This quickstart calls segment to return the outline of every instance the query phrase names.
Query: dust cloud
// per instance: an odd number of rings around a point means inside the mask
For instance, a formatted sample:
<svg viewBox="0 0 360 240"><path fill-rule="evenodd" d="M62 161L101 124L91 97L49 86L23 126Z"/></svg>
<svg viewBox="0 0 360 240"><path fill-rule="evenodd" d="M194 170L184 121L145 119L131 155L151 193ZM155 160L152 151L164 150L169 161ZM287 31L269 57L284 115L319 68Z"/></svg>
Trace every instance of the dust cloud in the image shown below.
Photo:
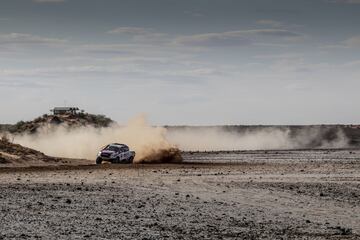
<svg viewBox="0 0 360 240"><path fill-rule="evenodd" d="M317 148L343 148L348 146L348 140L344 133L340 130L335 130L330 138L326 136L329 132L319 128L305 128L295 133L288 128L279 129L275 127L261 128L257 130L246 130L239 132L226 130L222 127L200 127L196 128L192 127L181 127L183 128L168 130L167 137L170 142L178 146L181 150L188 151L218 151L247 150L294 149Z"/></svg>
<svg viewBox="0 0 360 240"><path fill-rule="evenodd" d="M70 128L65 125L54 126L50 125L43 126L36 134L27 134L14 137L14 141L24 146L38 150L50 156L86 159L95 159L98 152L101 148L110 143L126 143L130 148L136 152L134 162L138 163L143 162L164 162L181 161L181 156L175 145L171 144L166 138L166 129L161 127L153 127L148 124L144 115L141 115L131 120L124 126L114 125L107 128L97 128L89 126L74 128Z"/></svg>
<svg viewBox="0 0 360 240"><path fill-rule="evenodd" d="M13 136L15 142L27 147L43 152L49 156L84 159L94 160L99 150L104 146L110 143L124 143L136 152L135 163L152 162L177 162L181 161L181 151L221 151L244 150L292 149L315 148L340 148L347 147L349 141L341 130L336 130L332 132L332 137L326 137L327 132L322 131L320 128L305 128L298 131L294 134L289 128L280 128L272 127L238 131L228 130L222 127L188 127L174 128L155 127L148 124L144 115L141 115L129 121L126 126L120 126L115 124L110 127L104 128L97 128L88 126L84 127L70 128L65 125L53 126L55 125L48 125L43 127L35 134L29 134Z"/></svg>

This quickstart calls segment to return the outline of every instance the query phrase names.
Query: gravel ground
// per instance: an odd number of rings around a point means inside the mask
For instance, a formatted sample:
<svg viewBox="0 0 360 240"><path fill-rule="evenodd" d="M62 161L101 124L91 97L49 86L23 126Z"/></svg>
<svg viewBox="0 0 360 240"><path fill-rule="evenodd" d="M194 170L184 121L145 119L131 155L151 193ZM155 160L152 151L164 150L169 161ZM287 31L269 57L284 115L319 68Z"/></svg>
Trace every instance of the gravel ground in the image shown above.
<svg viewBox="0 0 360 240"><path fill-rule="evenodd" d="M0 168L0 239L206 239L360 239L360 150L304 150L300 151L260 151L238 152L196 153L184 153L184 163L180 164L116 165L106 164L101 165L16 168Z"/></svg>

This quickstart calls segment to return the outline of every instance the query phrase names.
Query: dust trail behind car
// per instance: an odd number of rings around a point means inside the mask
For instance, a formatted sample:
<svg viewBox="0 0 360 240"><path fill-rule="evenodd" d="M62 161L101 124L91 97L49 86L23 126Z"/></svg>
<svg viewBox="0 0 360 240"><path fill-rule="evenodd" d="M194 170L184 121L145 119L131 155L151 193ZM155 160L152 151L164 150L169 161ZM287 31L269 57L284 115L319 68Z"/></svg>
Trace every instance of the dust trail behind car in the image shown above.
<svg viewBox="0 0 360 240"><path fill-rule="evenodd" d="M83 126L75 128L68 128L66 125L52 126L47 125L38 130L36 134L26 134L14 137L14 140L18 143L41 151L50 156L87 159L94 160L101 147L113 142L122 142L127 144L130 148L136 152L135 163L144 162L164 162L181 161L180 152L175 145L169 142L166 137L166 129L162 127L154 127L148 124L144 115L142 115L130 120L126 126L120 126L114 123L111 127L103 128L97 128L90 126Z"/></svg>
<svg viewBox="0 0 360 240"><path fill-rule="evenodd" d="M280 149L301 149L324 148L345 148L349 146L349 140L343 129L332 126L326 127L301 127L296 131L291 130L290 127L253 127L240 131L223 127L154 127L147 123L145 116L141 115L129 121L124 127L114 123L108 127L100 127L88 126L70 127L66 124L54 125L45 125L37 129L36 133L32 134L27 133L20 135L13 136L15 142L43 152L49 156L95 160L97 154L100 149L110 143L118 142L127 144L136 154L135 163L152 162L181 162L181 151L257 150Z"/></svg>

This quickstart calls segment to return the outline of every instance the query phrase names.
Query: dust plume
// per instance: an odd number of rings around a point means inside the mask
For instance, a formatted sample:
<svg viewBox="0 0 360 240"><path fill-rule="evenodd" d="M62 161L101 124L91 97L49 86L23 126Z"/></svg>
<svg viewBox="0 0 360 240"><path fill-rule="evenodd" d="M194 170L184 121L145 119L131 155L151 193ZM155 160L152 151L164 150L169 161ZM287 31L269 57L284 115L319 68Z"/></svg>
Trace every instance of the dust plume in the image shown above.
<svg viewBox="0 0 360 240"><path fill-rule="evenodd" d="M293 130L286 127L254 127L246 129L233 129L229 130L223 127L183 127L171 129L167 132L167 137L169 141L177 145L182 151L220 151L243 150L295 149L316 148L343 148L348 146L349 141L341 129L324 129L320 127L307 127L297 130Z"/></svg>
<svg viewBox="0 0 360 240"><path fill-rule="evenodd" d="M144 115L141 115L129 121L126 126L120 126L115 124L110 127L104 128L97 128L90 126L86 126L74 128L70 128L66 125L46 125L39 129L36 134L27 134L19 136L15 136L14 141L22 145L41 151L50 156L86 159L94 159L100 148L110 143L126 143L136 154L134 162L138 163L143 162L164 162L181 161L181 156L175 145L170 143L166 138L166 129L161 127L153 127L148 124Z"/></svg>
<svg viewBox="0 0 360 240"><path fill-rule="evenodd" d="M27 147L35 149L51 156L94 160L101 147L114 142L129 144L130 149L136 151L135 163L156 162L181 162L181 151L220 151L243 150L294 149L325 148L342 148L347 147L349 141L341 129L334 127L309 126L291 127L263 127L259 126L211 127L155 127L148 124L144 115L142 115L133 119L125 126L114 124L110 127L96 128L92 126L72 127L63 124L57 125L48 124L42 127L34 134L25 134L12 136L15 142Z"/></svg>

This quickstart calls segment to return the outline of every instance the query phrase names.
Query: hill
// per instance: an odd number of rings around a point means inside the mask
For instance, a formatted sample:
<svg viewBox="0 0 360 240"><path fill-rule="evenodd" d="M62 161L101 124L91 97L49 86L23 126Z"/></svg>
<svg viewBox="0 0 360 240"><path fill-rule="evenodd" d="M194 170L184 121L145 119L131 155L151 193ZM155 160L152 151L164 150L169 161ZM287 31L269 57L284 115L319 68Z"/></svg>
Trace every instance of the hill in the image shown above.
<svg viewBox="0 0 360 240"><path fill-rule="evenodd" d="M27 148L20 145L9 142L7 138L3 136L0 140L0 164L19 164L23 165L24 163L28 164L36 162L37 163L44 163L55 162L53 163L59 162L59 159L57 158L47 156L41 152L37 151L33 149Z"/></svg>
<svg viewBox="0 0 360 240"><path fill-rule="evenodd" d="M19 167L44 166L50 166L73 165L84 165L89 164L89 160L77 159L72 159L52 157L48 156L41 152L30 148L28 148L18 144L12 143L5 137L1 137L0 140L0 168Z"/></svg>
<svg viewBox="0 0 360 240"><path fill-rule="evenodd" d="M31 121L20 121L14 125L6 124L0 125L0 132L8 132L12 134L32 133L36 133L38 129L44 126L49 125L58 125L63 124L69 127L92 126L97 128L102 127L107 127L111 125L114 121L107 117L103 115L98 115L86 113L79 113L77 114L50 115L45 114Z"/></svg>

